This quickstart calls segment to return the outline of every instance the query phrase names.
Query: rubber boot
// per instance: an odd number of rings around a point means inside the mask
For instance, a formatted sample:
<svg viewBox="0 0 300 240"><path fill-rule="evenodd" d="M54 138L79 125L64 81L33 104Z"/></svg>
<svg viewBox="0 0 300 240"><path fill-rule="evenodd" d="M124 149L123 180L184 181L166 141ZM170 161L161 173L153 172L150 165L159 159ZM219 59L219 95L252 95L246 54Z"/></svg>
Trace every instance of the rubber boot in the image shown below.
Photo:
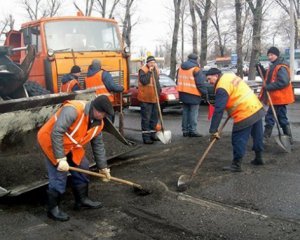
<svg viewBox="0 0 300 240"><path fill-rule="evenodd" d="M255 159L251 161L251 164L256 165L263 165L264 164L262 158L262 152L255 152Z"/></svg>
<svg viewBox="0 0 300 240"><path fill-rule="evenodd" d="M241 166L241 160L243 159L239 159L237 160L233 160L232 164L228 166L223 167L223 171L239 172L241 172L242 171Z"/></svg>
<svg viewBox="0 0 300 240"><path fill-rule="evenodd" d="M273 127L274 126L266 125L264 131L264 138L266 139L270 138L272 133Z"/></svg>
<svg viewBox="0 0 300 240"><path fill-rule="evenodd" d="M75 186L73 187L73 191L75 199L75 203L74 208L75 210L79 210L83 208L88 209L95 209L103 207L101 202L93 201L88 197L88 184L81 184L83 185Z"/></svg>
<svg viewBox="0 0 300 240"><path fill-rule="evenodd" d="M290 144L293 144L293 140L291 130L290 125L285 125L283 128L282 126L283 132L285 135L289 136L290 142Z"/></svg>
<svg viewBox="0 0 300 240"><path fill-rule="evenodd" d="M59 221L68 221L70 218L67 214L59 209L59 204L61 196L62 195L58 192L54 190L49 190L47 191L48 199L48 209L47 214L49 218Z"/></svg>

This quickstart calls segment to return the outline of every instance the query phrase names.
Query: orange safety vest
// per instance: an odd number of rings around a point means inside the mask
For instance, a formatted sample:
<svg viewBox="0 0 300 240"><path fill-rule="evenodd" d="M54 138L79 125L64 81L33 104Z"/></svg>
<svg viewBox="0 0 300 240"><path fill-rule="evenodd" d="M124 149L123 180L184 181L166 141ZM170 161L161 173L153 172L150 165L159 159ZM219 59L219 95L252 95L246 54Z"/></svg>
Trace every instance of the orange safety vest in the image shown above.
<svg viewBox="0 0 300 240"><path fill-rule="evenodd" d="M78 81L79 80L73 79L61 85L60 93L61 92L68 92L66 93L72 92L73 87L76 85L78 85L78 86L80 90L80 85Z"/></svg>
<svg viewBox="0 0 300 240"><path fill-rule="evenodd" d="M99 73L94 74L93 76L87 77L85 78L85 82L86 88L97 88L96 93L98 95L104 95L108 96L109 99L112 103L114 100L114 95L108 91L102 79L103 71L104 70L100 70Z"/></svg>
<svg viewBox="0 0 300 240"><path fill-rule="evenodd" d="M197 69L201 70L198 68L200 67L194 67L187 70L183 70L180 66L178 73L177 88L176 86L177 91L182 92L183 92L198 96L201 96L201 94L197 88L194 75L194 71Z"/></svg>
<svg viewBox="0 0 300 240"><path fill-rule="evenodd" d="M234 119L234 123L237 123L251 116L260 110L263 106L258 98L247 84L239 77L232 73L224 73L221 77L217 83L215 92L220 88L224 89L228 94L229 98L226 107L228 114Z"/></svg>
<svg viewBox="0 0 300 240"><path fill-rule="evenodd" d="M137 97L140 102L155 103L157 102L155 92L154 84L155 80L153 79L153 75L151 75L150 82L149 84L145 85L143 85L139 79L138 84L138 93ZM149 71L149 70L147 66L145 65L141 68L146 75ZM159 70L155 68L157 75L159 75Z"/></svg>
<svg viewBox="0 0 300 240"><path fill-rule="evenodd" d="M84 112L86 103L85 101L70 100L72 101L66 101L63 106L70 106L75 108L77 112L77 118L64 135L63 139L64 153L66 155L71 152L72 154L72 159L75 164L79 165L85 153L83 146L89 142L93 138L100 134L104 126L104 122L101 120L101 125L88 129L89 121L89 114L86 115ZM43 151L53 164L56 165L57 161L53 151L51 136L52 131L55 124L62 109L62 107L42 126L42 127L39 131L37 137L39 143Z"/></svg>
<svg viewBox="0 0 300 240"><path fill-rule="evenodd" d="M295 100L293 89L291 82L290 81L289 85L282 89L271 91L269 91L270 96L273 104L276 105L284 105L293 103ZM288 66L283 64L278 64L274 69L271 78L271 83L276 81L278 70L282 67L286 68L290 78L290 70ZM266 73L264 81L264 85L265 85L270 71L270 69L268 69ZM263 94L265 90L264 87L261 90L259 97L262 99Z"/></svg>

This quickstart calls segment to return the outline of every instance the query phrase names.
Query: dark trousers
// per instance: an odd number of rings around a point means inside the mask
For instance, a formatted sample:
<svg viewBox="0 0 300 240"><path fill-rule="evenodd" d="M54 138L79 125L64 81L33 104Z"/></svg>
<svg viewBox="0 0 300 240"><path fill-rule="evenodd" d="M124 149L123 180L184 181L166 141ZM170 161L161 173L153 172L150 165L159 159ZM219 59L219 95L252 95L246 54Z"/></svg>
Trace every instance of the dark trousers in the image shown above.
<svg viewBox="0 0 300 240"><path fill-rule="evenodd" d="M68 172L62 172L57 170L57 167L52 164L48 158L46 158L46 165L48 174L49 182L49 190L54 190L62 194L65 192L66 188L67 178ZM72 186L78 186L83 184L87 184L89 183L89 179L87 175L85 174L73 171L70 171L71 176ZM84 156L79 166L75 166L75 164L69 160L68 161L69 165L72 166L81 168L87 170L89 170L89 162L87 158L85 157Z"/></svg>
<svg viewBox="0 0 300 240"><path fill-rule="evenodd" d="M286 105L274 105L275 111L277 115L279 123L282 129L284 126L289 125L289 122L287 116L287 109ZM273 114L271 107L269 107L267 113L265 117L265 127L273 128L275 122Z"/></svg>
<svg viewBox="0 0 300 240"><path fill-rule="evenodd" d="M253 140L253 145L252 150L256 152L260 152L263 151L263 128L262 119L261 119L249 127L248 127L238 131L232 132L232 136L233 156L233 161L241 161L245 154L248 141L250 134Z"/></svg>
<svg viewBox="0 0 300 240"><path fill-rule="evenodd" d="M155 135L156 131L156 126L158 122L158 115L157 104L155 103L149 103L141 102L140 106L141 108L141 122L142 134L143 140L147 140L151 139L151 136Z"/></svg>

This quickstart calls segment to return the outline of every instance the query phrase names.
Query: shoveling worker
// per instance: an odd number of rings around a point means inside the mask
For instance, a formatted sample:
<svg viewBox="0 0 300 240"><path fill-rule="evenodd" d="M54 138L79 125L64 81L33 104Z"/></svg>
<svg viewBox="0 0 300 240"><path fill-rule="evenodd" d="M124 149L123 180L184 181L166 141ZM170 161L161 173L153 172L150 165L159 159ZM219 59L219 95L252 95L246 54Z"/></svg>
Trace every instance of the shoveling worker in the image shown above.
<svg viewBox="0 0 300 240"><path fill-rule="evenodd" d="M177 89L179 93L179 97L183 104L182 123L182 127L183 137L202 137L202 135L197 132L197 124L198 120L199 106L202 100L202 96L207 96L207 88L205 84L206 79L199 66L198 60L198 56L192 53L188 55L188 60L182 63L177 73Z"/></svg>
<svg viewBox="0 0 300 240"><path fill-rule="evenodd" d="M113 93L119 93L124 91L124 87L118 85L114 82L111 74L103 69L102 68L100 60L96 59L94 59L88 69L87 76L85 79L85 87L88 88L92 88L96 87L100 88L96 90L96 94L99 95L104 95L108 96L109 100L112 102L114 101L114 97Z"/></svg>
<svg viewBox="0 0 300 240"><path fill-rule="evenodd" d="M255 151L255 159L250 162L254 165L262 165L263 163L262 157L263 145L263 131L262 118L264 117L265 113L263 106L257 97L246 83L239 77L232 73L226 73L222 74L220 70L216 68L212 68L206 73L209 83L215 85L215 110L213 114L209 131L211 135L211 140L215 138L219 139L218 128L222 118L224 110L232 117L234 122L232 132L233 160L231 165L222 169L234 172L240 172L242 159L244 157L249 136L251 135L253 139L253 146L252 150Z"/></svg>
<svg viewBox="0 0 300 240"><path fill-rule="evenodd" d="M287 105L293 103L295 100L292 85L290 81L290 70L288 65L280 55L279 49L275 47L271 47L267 52L268 59L271 63L271 64L267 71L264 68L260 63L256 66L258 71L260 68L262 75L263 73L264 81L263 86L260 93L260 97L261 101L265 104L269 104L267 96L266 91L268 91L276 112L278 119L280 125L285 135L289 136L291 144L293 142L292 138L292 134L290 126L287 115ZM267 113L265 117L265 124L264 137L267 141L271 136L272 132L275 122L273 114L271 107L269 107Z"/></svg>
<svg viewBox="0 0 300 240"><path fill-rule="evenodd" d="M157 103L154 84L156 84L158 95L159 96L161 89L159 82L159 70L157 66L155 58L152 56L148 56L146 60L146 64L139 69L138 78L138 93L137 97L140 102L141 111L141 120L142 136L144 144L151 144L157 140L156 135L156 128L158 121L158 114Z"/></svg>
<svg viewBox="0 0 300 240"><path fill-rule="evenodd" d="M81 69L79 66L75 65L71 68L71 70L69 74L65 74L62 78L62 83L61 87L60 92L73 92L81 89L80 84L78 79L81 74Z"/></svg>
<svg viewBox="0 0 300 240"><path fill-rule="evenodd" d="M102 135L102 130L104 126L103 118L114 113L112 105L106 95L100 95L90 102L84 101L78 101L74 100L65 102L61 108L42 126L38 133L38 141L42 149L46 156L46 165L48 173L49 183L49 188L47 192L48 198L48 217L61 221L67 221L70 217L59 208L59 202L66 189L67 176L70 165L84 169L89 169L89 161L85 156L84 145L90 141L95 161L100 173L105 174L107 182L110 178L110 170L107 166L107 162ZM70 171L72 182L72 187L75 199L74 209L89 208L93 209L102 207L102 203L91 200L88 196L88 190L89 180L86 174Z"/></svg>

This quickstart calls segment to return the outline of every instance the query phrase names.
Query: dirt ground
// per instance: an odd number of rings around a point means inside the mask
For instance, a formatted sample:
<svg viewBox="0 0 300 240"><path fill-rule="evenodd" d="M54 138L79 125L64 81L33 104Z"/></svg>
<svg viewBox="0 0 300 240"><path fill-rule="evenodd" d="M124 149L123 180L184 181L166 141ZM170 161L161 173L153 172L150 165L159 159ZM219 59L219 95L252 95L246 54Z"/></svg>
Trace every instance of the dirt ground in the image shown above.
<svg viewBox="0 0 300 240"><path fill-rule="evenodd" d="M2 198L0 205L0 239L91 239L138 240L143 239L147 240L158 239L166 240L223 239L300 239L300 164L299 160L300 146L298 134L291 154L283 153L276 145L273 140L266 145L266 150L264 155L265 165L258 167L252 166L250 162L254 156L251 150L251 142L249 142L248 151L242 166L244 172L238 173L222 172L222 167L230 163L232 156L229 130L227 130L210 152L190 186L185 192L179 193L176 188L178 177L183 174L190 174L196 163L208 145L208 137L198 138L184 138L169 125L174 133L173 142L167 146L157 142L150 146L143 145L138 149L110 162L112 175L133 181L152 191L149 196L138 196L133 192L131 187L114 183L104 183L93 177L90 184L90 195L92 199L102 200L104 208L95 210L77 211L73 210L73 195L69 186L62 202L62 207L71 217L70 221L61 223L48 219L45 213L45 188L40 189L14 198ZM166 124L171 121L178 126L180 119L180 115L166 115ZM138 136L136 132L127 132L127 136ZM135 118L138 123L137 114L133 113L128 119ZM293 121L296 133L297 122ZM206 131L207 127L201 127L201 131ZM140 137L136 137L135 141L139 142ZM204 115L199 117L204 121Z"/></svg>

